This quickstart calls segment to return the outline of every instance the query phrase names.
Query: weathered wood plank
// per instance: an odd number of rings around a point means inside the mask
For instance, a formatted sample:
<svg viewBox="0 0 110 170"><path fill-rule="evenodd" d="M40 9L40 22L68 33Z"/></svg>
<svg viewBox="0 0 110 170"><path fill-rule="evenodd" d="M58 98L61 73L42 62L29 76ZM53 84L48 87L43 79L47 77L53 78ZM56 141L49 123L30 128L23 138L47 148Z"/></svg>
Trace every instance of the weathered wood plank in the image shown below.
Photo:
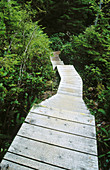
<svg viewBox="0 0 110 170"><path fill-rule="evenodd" d="M62 99L59 103L59 100L55 99L51 99L43 101L41 104L42 105L52 108L56 108L66 110L73 111L71 110L75 111L87 113L89 113L89 111L85 105L84 104L84 103L73 102L73 104L70 100L70 103L67 99L66 101L66 91L65 93L64 96L65 94L65 99ZM70 97L74 97L74 96L70 95ZM68 94L67 97L68 99ZM76 97L78 96L75 96L75 98ZM64 104L65 102L65 106Z"/></svg>
<svg viewBox="0 0 110 170"><path fill-rule="evenodd" d="M93 169L98 170L97 159L97 157L95 156L90 155L65 149L58 147L50 145L35 141L20 137L16 136L16 137L11 146L9 149L9 151L14 153L22 155L27 156L30 158L41 161L46 162L53 165L61 167L63 167L66 169L74 170L75 169L83 169L90 170L88 169L95 170Z"/></svg>
<svg viewBox="0 0 110 170"><path fill-rule="evenodd" d="M66 92L62 94L64 94L65 95L65 99L59 100L52 98L54 99L50 98L51 99L47 100L44 101L40 104L51 108L56 108L66 110L73 111L71 110L75 111L87 113L89 113L89 109L88 111L87 108L84 104L84 103L79 102L81 103L75 102L73 100L73 104L70 100L70 103L69 100L66 99L66 98L67 95L67 97L68 99L68 95L67 94L66 96ZM70 95L70 97L74 97L74 96ZM78 96L75 96L75 98L76 97Z"/></svg>
<svg viewBox="0 0 110 170"><path fill-rule="evenodd" d="M77 87L78 88L73 87L75 88L71 87L67 87L61 86L57 89L60 91L60 90L63 91L71 93L80 93L78 92L82 93L82 89Z"/></svg>
<svg viewBox="0 0 110 170"><path fill-rule="evenodd" d="M73 66L74 65L65 65L61 66L63 65L58 65L57 68L59 73L61 74L66 73L64 74L70 73L72 73L74 76L74 74L79 76L80 77L78 73ZM70 74L68 74L68 75L69 75Z"/></svg>
<svg viewBox="0 0 110 170"><path fill-rule="evenodd" d="M87 110L87 107L83 105L83 102L82 104L74 101L75 100L69 100L71 96L72 97L77 97L79 96L66 95L65 96L64 95L62 99L57 98L59 99L50 98L49 100L44 100L46 101L41 102L41 106L42 105L52 108L65 109L63 110L73 111L71 110L75 111L87 113L89 113L89 110ZM62 94L66 94L66 92L61 94L59 93L61 96Z"/></svg>
<svg viewBox="0 0 110 170"><path fill-rule="evenodd" d="M73 97L69 96L65 95L67 96L59 94L56 94L51 97L46 100L57 99L61 99L62 101L62 99L66 101L70 102L74 103L72 102L80 103L84 103L83 99L79 97ZM69 100L71 101L68 101Z"/></svg>
<svg viewBox="0 0 110 170"><path fill-rule="evenodd" d="M52 64L55 65L64 65L63 61L52 61Z"/></svg>
<svg viewBox="0 0 110 170"><path fill-rule="evenodd" d="M61 83L65 83L69 85L74 85L74 83L79 83L79 85L82 85L83 84L81 80L80 79L76 81L77 80L67 79L61 78Z"/></svg>
<svg viewBox="0 0 110 170"><path fill-rule="evenodd" d="M7 160L4 160L3 159L3 164L9 163L7 164L9 164L10 170L23 170L27 169L26 170L30 169L45 170L61 170L62 168L57 167L50 165L47 164L43 162L38 161L34 159L29 159L31 158L24 157L20 155L21 156L8 152L5 156L5 158L3 158ZM17 164L21 164L23 166L21 166ZM15 163L10 162L12 161ZM29 167L24 167L27 166ZM13 169L10 168L15 168Z"/></svg>
<svg viewBox="0 0 110 170"><path fill-rule="evenodd" d="M87 107L84 102L81 98L82 97L72 96L71 96L63 94L58 94L57 92L57 94L53 96L48 99L47 99L44 101L40 103L45 103L45 101L52 102L53 101L54 103L54 101L58 103L61 103L61 105L63 101L65 104L75 105L76 106L77 104L78 108L80 104L81 108L83 107L83 108L87 110ZM65 110L65 105L64 108Z"/></svg>
<svg viewBox="0 0 110 170"><path fill-rule="evenodd" d="M57 109L49 108L46 107L46 108L42 106L41 107L38 105L34 105L31 110L31 112L38 113L49 116L62 119L71 121L75 122L73 121L86 124L95 126L95 121L94 116L90 114L86 114L82 112L66 111L62 109L61 110Z"/></svg>
<svg viewBox="0 0 110 170"><path fill-rule="evenodd" d="M61 90L58 91L59 94L63 94L73 96L82 97L82 93L77 93L73 92L75 93L68 92Z"/></svg>
<svg viewBox="0 0 110 170"><path fill-rule="evenodd" d="M9 168L7 170L9 169L10 170L29 170L34 169L30 167L26 167L22 165L20 165L10 161L11 160L3 160L2 163L4 165L9 165ZM17 156L13 155L14 156L12 160L16 158L15 157ZM5 168L2 170L6 170L7 169ZM9 153L5 154L8 155L8 154ZM20 162L19 162L20 164L22 163Z"/></svg>
<svg viewBox="0 0 110 170"><path fill-rule="evenodd" d="M78 83L71 84L67 83L66 85L63 83L61 83L58 88L58 89L62 87L65 88L63 87L68 88L78 89L82 91L83 90L82 85L83 84L76 84Z"/></svg>
<svg viewBox="0 0 110 170"><path fill-rule="evenodd" d="M72 86L71 86L67 85L69 86L60 84L59 88L57 89L61 88L59 89L63 88L61 89L65 88L66 89L67 87L67 91L69 89L74 90L78 90L82 91L82 86L80 85L75 84Z"/></svg>
<svg viewBox="0 0 110 170"><path fill-rule="evenodd" d="M61 59L57 56L50 56L51 63L53 61L61 61Z"/></svg>
<svg viewBox="0 0 110 170"><path fill-rule="evenodd" d="M58 66L58 71L59 69L62 70L74 70L76 69L72 66L74 65L65 65L62 67L63 66Z"/></svg>
<svg viewBox="0 0 110 170"><path fill-rule="evenodd" d="M63 61L59 60L52 60L51 62L54 70L57 66L58 65L64 65Z"/></svg>
<svg viewBox="0 0 110 170"><path fill-rule="evenodd" d="M29 113L25 121L31 124L32 124L45 127L48 128L65 132L72 134L74 134L82 136L91 138L95 139L96 137L95 127L94 126L90 126L85 124L81 124L76 122L71 122L64 120L59 119L48 116L41 115L30 113Z"/></svg>
<svg viewBox="0 0 110 170"><path fill-rule="evenodd" d="M47 143L51 144L65 148L72 150L74 150L89 154L97 155L96 144L96 140L83 137L69 134L61 132L48 129L41 127L36 126L25 123L24 123L21 128L17 135L19 135L36 140Z"/></svg>
<svg viewBox="0 0 110 170"><path fill-rule="evenodd" d="M69 88L77 89L81 88L82 90L82 84L77 83L79 82L74 82L74 84L71 84L67 83L69 84L65 83L62 82L62 84L61 82L58 88L60 87L64 87Z"/></svg>

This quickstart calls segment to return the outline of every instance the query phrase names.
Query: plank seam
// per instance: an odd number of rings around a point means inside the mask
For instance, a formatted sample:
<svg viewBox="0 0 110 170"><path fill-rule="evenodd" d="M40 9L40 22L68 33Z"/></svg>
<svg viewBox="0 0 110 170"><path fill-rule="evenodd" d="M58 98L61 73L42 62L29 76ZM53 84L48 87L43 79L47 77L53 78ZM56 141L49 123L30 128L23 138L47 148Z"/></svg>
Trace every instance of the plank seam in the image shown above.
<svg viewBox="0 0 110 170"><path fill-rule="evenodd" d="M17 135L17 136L28 139L33 141L37 141L37 142L49 145L53 146L64 149L73 151L85 154L93 156L97 156L97 154L93 154L81 151L73 149L66 147L60 146L62 145L57 145L43 141L31 138L30 136L30 138L25 136L19 135Z"/></svg>
<svg viewBox="0 0 110 170"><path fill-rule="evenodd" d="M5 158L2 160L5 160L16 164L21 166L26 167L31 169L38 170L38 169L33 168L29 166L19 163L15 161L10 160L10 159ZM10 167L8 168L11 170Z"/></svg>
<svg viewBox="0 0 110 170"><path fill-rule="evenodd" d="M15 153L14 153L10 151L8 151L9 153L19 156L29 159L35 161L49 165L55 167L67 170L72 170L70 169L69 169L56 165L43 161L32 158L31 158L27 156ZM12 161L9 159L4 158L4 160L8 160L9 161L17 163L14 161ZM30 167L33 169L35 169L35 168ZM19 164L18 162L17 164ZM23 166L25 166L24 164ZM38 169L36 169L36 170L37 170Z"/></svg>
<svg viewBox="0 0 110 170"><path fill-rule="evenodd" d="M36 126L48 129L56 131L61 132L68 134L69 134L82 137L96 140L96 138L89 137L85 136L72 133L60 130L54 129L47 127L39 125L32 123L28 123L30 122L25 121L25 123Z"/></svg>
<svg viewBox="0 0 110 170"><path fill-rule="evenodd" d="M60 94L64 94L70 96L76 96L80 98L82 96L82 92L81 94L77 94L76 92L76 95L73 93L68 92L64 91L59 91L56 93Z"/></svg>
<svg viewBox="0 0 110 170"><path fill-rule="evenodd" d="M48 117L55 118L56 120L56 118L60 120L64 120L70 122L74 122L80 124L91 126L95 127L95 125L93 125L85 123L75 121L61 118L57 117L44 114L38 113L39 112L30 111L30 113L35 114L41 115L42 117L42 115L46 117L47 116Z"/></svg>

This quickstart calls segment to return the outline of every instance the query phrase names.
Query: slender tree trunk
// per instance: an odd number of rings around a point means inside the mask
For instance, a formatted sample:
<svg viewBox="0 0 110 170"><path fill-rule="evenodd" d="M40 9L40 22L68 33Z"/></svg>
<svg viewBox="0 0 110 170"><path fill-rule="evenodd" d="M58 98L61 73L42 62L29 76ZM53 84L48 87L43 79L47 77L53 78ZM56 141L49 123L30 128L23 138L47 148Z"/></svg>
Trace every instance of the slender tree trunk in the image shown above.
<svg viewBox="0 0 110 170"><path fill-rule="evenodd" d="M98 13L95 21L95 25L97 25L99 16L99 15ZM101 11L101 7L103 3L103 0L100 0L99 8Z"/></svg>

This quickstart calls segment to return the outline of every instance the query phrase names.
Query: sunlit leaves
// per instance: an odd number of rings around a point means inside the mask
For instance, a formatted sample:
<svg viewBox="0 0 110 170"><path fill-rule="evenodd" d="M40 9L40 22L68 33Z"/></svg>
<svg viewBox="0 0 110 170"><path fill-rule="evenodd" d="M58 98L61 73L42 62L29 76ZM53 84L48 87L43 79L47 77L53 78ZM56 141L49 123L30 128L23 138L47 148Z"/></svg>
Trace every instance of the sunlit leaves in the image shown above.
<svg viewBox="0 0 110 170"><path fill-rule="evenodd" d="M51 79L52 75L52 67L49 58L50 53L49 44L49 40L46 34L43 33L42 29L38 26L38 22L33 22L31 19L31 10L29 5L24 5L24 8L17 4L11 0L10 3L2 1L0 3L0 12L1 16L0 33L0 74L0 99L1 107L0 113L2 113L0 116L0 149L3 153L6 149L11 139L9 139L8 135L13 137L13 134L15 134L13 127L17 128L23 121L33 103L36 102L38 103L41 99L41 95L46 88L45 82ZM4 134L7 138L3 138Z"/></svg>

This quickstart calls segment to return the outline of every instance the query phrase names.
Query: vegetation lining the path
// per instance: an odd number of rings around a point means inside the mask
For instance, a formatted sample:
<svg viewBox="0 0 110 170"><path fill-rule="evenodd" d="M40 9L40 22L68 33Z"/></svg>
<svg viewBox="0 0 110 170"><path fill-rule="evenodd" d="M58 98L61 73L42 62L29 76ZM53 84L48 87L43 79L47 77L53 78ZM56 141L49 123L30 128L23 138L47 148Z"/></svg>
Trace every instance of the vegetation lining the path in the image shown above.
<svg viewBox="0 0 110 170"><path fill-rule="evenodd" d="M51 88L51 83L49 83L54 77L54 73L50 61L50 50L49 46L50 42L46 34L43 33L42 29L38 26L38 22L32 22L31 16L32 12L29 4L24 6L24 9L14 1L7 2L2 0L0 3L0 107L0 160L4 154L9 146L13 138L16 134L19 128L33 104L34 102L38 103L42 100L43 96L42 96L46 90Z"/></svg>

